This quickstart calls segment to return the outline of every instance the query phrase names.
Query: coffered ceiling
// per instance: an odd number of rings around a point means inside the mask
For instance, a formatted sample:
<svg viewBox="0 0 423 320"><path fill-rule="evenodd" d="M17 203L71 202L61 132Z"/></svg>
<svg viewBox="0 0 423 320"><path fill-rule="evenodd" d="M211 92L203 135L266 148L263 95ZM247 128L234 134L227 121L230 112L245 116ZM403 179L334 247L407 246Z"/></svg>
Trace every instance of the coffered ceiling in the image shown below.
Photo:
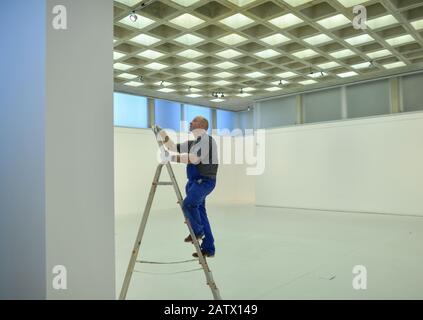
<svg viewBox="0 0 423 320"><path fill-rule="evenodd" d="M423 69L423 1L419 0L252 0L116 0L114 7L114 78L116 90L189 103L235 110L240 110L252 104L254 100L369 79ZM366 6L367 15L367 29L355 29L353 25L354 14L353 10L356 5ZM136 9L136 19L130 14Z"/></svg>

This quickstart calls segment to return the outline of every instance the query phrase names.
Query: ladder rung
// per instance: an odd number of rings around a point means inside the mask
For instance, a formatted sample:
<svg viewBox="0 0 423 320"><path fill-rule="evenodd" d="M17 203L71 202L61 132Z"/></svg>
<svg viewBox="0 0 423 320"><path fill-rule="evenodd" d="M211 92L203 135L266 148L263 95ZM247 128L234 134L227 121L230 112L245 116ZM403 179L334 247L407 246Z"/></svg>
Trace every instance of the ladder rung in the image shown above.
<svg viewBox="0 0 423 320"><path fill-rule="evenodd" d="M157 182L159 183L155 183L155 185L169 185L169 186L174 184L171 182Z"/></svg>

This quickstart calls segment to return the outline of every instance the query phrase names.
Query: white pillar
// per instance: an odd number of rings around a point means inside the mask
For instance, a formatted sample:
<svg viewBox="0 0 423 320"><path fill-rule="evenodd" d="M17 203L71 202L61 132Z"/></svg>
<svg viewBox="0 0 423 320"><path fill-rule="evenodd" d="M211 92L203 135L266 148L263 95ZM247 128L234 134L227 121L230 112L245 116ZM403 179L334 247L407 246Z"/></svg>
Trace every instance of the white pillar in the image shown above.
<svg viewBox="0 0 423 320"><path fill-rule="evenodd" d="M4 81L0 85L0 288L0 299L115 299L113 154L113 0L16 0L0 2L0 27L3 32L2 43L5 49L0 64ZM53 268L58 265L64 266L67 272L66 290L55 290ZM66 29L54 30L52 21L56 18L55 26L66 26Z"/></svg>
<svg viewBox="0 0 423 320"><path fill-rule="evenodd" d="M113 0L47 0L46 120L45 129L45 151L46 235L47 299L115 299L114 222L113 119ZM55 265L64 265L67 271L67 290L56 290L52 285L55 276L52 272ZM52 22L58 16L52 12L57 5L65 6L67 15L67 30L55 30Z"/></svg>

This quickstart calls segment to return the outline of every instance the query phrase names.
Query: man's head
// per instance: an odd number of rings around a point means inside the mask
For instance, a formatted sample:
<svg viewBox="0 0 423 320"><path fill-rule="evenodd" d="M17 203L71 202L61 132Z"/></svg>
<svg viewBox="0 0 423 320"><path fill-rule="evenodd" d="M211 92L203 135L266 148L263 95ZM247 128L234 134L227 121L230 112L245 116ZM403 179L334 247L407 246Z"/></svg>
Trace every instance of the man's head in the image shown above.
<svg viewBox="0 0 423 320"><path fill-rule="evenodd" d="M190 126L190 131L194 133L201 133L208 130L209 128L209 123L207 119L201 116L197 116L191 121Z"/></svg>

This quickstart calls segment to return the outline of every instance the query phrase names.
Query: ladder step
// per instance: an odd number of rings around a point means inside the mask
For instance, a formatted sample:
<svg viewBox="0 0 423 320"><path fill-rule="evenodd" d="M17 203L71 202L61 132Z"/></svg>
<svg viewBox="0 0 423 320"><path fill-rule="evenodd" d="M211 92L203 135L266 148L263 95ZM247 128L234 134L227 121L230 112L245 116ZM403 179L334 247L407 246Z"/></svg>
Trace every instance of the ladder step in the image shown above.
<svg viewBox="0 0 423 320"><path fill-rule="evenodd" d="M155 185L168 185L169 186L174 184L171 182L157 182L159 183L155 183Z"/></svg>

